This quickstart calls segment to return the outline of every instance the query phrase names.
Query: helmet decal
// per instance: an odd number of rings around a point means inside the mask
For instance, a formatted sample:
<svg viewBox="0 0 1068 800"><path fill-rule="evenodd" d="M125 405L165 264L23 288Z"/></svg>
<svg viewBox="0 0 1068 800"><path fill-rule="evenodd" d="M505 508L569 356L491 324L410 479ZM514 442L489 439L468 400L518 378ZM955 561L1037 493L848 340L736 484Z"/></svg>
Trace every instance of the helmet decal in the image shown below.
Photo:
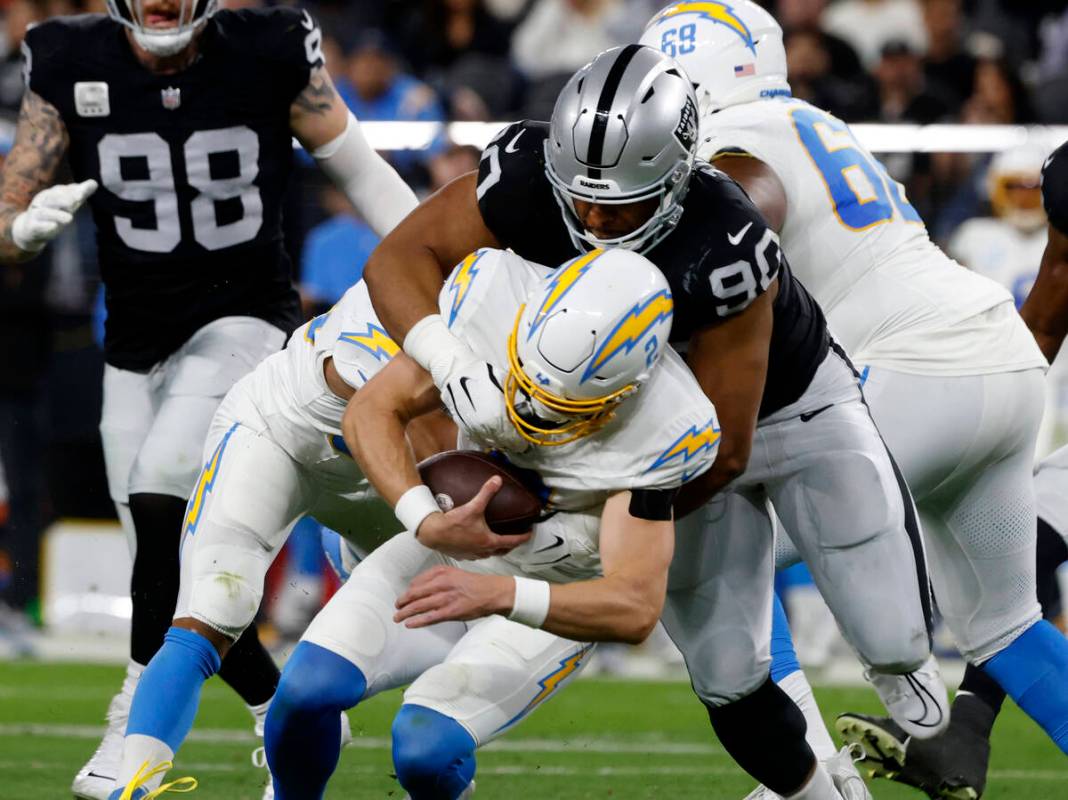
<svg viewBox="0 0 1068 800"><path fill-rule="evenodd" d="M608 335L591 358L580 380L581 384L591 378L618 354L631 352L639 343L650 329L662 322L671 318L673 314L673 300L669 290L665 289L640 302L631 308Z"/></svg>
<svg viewBox="0 0 1068 800"><path fill-rule="evenodd" d="M550 282L543 300L536 313L526 337L528 342L572 287L588 272L596 258L603 254L603 250L597 249L573 260L558 270Z"/></svg>
<svg viewBox="0 0 1068 800"><path fill-rule="evenodd" d="M685 14L696 14L717 24L724 25L740 37L746 46L751 52L756 53L755 41L749 28L746 24L734 11L731 5L725 2L680 2L666 8L653 18L648 27L652 26L666 19Z"/></svg>

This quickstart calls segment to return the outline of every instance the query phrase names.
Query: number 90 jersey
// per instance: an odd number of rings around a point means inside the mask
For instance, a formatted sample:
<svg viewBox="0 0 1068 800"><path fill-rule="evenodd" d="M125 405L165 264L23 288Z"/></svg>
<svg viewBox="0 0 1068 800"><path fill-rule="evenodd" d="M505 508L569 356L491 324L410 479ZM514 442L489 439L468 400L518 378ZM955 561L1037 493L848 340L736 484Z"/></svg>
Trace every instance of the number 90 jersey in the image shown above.
<svg viewBox="0 0 1068 800"><path fill-rule="evenodd" d="M199 57L187 70L167 75L151 73L137 61L123 27L104 15L52 19L28 30L24 47L28 88L58 109L70 137L69 158L76 182L94 178L101 186L89 201L98 232L99 263L106 290L108 363L123 369L144 370L166 357L202 326L223 316L255 316L290 331L299 323L299 303L291 284L291 266L282 246L281 203L292 165L289 107L309 82L311 70L322 64L320 31L307 14L287 9L221 11L208 21L198 41Z"/></svg>
<svg viewBox="0 0 1068 800"><path fill-rule="evenodd" d="M1039 365L1034 350L996 324L985 325L984 334L951 340L961 329L959 324L1012 299L998 284L961 268L931 242L918 212L908 203L901 185L892 179L881 164L857 142L846 123L799 99L777 98L733 105L701 120L698 157L712 161L720 154L748 154L766 163L780 179L787 198L787 214L781 233L782 246L794 271L825 311L831 330L857 364L873 364L920 374L960 375Z"/></svg>

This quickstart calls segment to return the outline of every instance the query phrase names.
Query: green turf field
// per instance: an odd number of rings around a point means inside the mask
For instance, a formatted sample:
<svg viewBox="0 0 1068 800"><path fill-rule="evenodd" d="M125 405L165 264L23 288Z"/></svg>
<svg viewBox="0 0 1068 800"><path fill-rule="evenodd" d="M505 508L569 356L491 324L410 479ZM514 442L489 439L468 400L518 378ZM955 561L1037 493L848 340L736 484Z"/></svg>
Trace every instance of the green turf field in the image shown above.
<svg viewBox="0 0 1068 800"><path fill-rule="evenodd" d="M685 684L631 682L589 679L573 685L479 757L478 794L479 798L568 798L741 800L753 783L737 769L712 738L705 714ZM66 797L70 779L97 744L103 711L121 679L121 670L114 667L20 663L0 663L0 800L40 800ZM213 679L206 688L192 739L184 747L172 776L194 775L201 785L192 797L222 800L259 800L258 784L263 774L250 765L249 754L255 746L247 713L219 679ZM1016 708L1007 708L996 726L989 800L1042 800L1068 797L1068 762ZM372 700L350 715L357 741L345 751L327 797L332 798L401 798L403 794L391 775L388 741L390 718L399 703L399 694L392 693ZM825 711L877 709L873 694L861 689L829 689L818 692ZM880 781L874 785L875 798L921 798L918 793Z"/></svg>

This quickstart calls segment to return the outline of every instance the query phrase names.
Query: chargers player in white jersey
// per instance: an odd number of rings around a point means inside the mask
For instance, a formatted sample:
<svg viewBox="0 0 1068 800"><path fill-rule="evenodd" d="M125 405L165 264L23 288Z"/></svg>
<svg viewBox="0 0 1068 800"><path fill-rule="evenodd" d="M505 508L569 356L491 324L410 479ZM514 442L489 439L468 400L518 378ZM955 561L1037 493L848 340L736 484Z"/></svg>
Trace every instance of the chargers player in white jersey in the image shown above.
<svg viewBox="0 0 1068 800"><path fill-rule="evenodd" d="M590 251L543 278L543 268L507 251L483 249L464 259L440 292L440 310L451 332L502 373L509 418L530 447L506 455L517 466L536 471L549 493L550 517L534 526L532 539L506 555L461 562L454 548L430 547L443 518L403 439L407 421L438 406L441 396L430 375L405 354L397 357L351 400L344 422L345 437L369 479L407 528L363 561L310 626L286 667L267 722L266 745L278 800L320 798L337 762L337 713L377 693L411 682L393 725L393 759L398 780L413 800L468 797L474 789L475 749L510 730L581 670L595 641L641 642L653 628L663 607L674 544L672 501L679 485L711 468L720 440L715 410L680 357L667 346L674 306L666 278L644 257L626 250ZM472 400L448 397L465 447L485 447L465 425Z"/></svg>
<svg viewBox="0 0 1068 800"><path fill-rule="evenodd" d="M970 666L942 741L959 741L967 730L986 739L1003 686L1064 750L1068 750L1068 643L1041 616L1035 593L1035 512L1031 465L1043 404L1045 359L1016 313L1010 294L993 282L961 268L930 242L921 219L880 163L859 145L844 122L790 95L781 28L767 12L748 0L729 2L680 2L666 7L651 20L641 40L677 58L695 83L700 102L700 154L739 181L781 236L783 249L801 280L825 310L832 330L861 371L871 412L909 483L923 519L934 589L944 616ZM814 743L826 758L832 747L803 677L790 691L806 713ZM897 755L905 758L901 733Z"/></svg>
<svg viewBox="0 0 1068 800"><path fill-rule="evenodd" d="M349 290L334 308L295 331L285 349L268 357L231 389L214 415L204 449L204 465L187 508L183 535L180 590L173 625L143 674L133 697L118 778L111 797L134 800L156 790L193 721L203 681L219 670L221 659L252 621L262 600L264 576L297 520L308 514L368 550L392 533L359 530L368 498L361 473L341 438L341 420L348 400L399 350L379 325L362 281ZM442 439L429 418L412 427L413 443L426 456L447 446L455 434L450 423ZM498 549L522 542L490 535L487 540ZM335 718L334 725L341 732L348 724Z"/></svg>

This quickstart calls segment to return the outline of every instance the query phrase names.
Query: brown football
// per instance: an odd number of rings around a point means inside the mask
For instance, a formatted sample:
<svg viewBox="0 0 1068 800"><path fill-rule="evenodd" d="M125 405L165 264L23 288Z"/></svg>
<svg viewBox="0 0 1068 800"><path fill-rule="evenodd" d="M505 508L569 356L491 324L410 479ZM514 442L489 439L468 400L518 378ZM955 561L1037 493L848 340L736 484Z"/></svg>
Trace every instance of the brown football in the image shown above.
<svg viewBox="0 0 1068 800"><path fill-rule="evenodd" d="M421 462L418 467L421 480L431 489L444 511L462 505L474 497L485 482L495 474L503 478L502 486L489 503L485 515L489 527L498 534L519 534L528 532L543 512L543 502L538 492L540 481L534 473L477 451L455 450L439 453Z"/></svg>

